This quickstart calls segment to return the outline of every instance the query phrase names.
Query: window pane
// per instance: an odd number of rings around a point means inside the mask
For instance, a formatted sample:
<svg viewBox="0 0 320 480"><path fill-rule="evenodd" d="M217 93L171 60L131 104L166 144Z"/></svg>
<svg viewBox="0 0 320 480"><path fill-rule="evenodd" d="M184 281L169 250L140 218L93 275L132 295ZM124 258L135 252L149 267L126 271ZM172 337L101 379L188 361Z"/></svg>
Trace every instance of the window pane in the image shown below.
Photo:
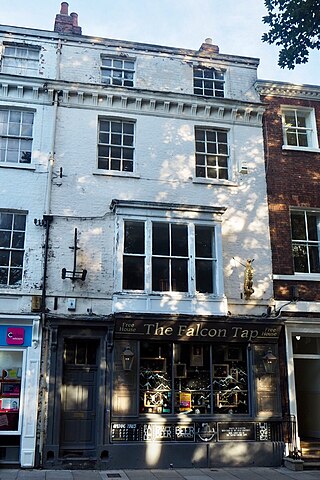
<svg viewBox="0 0 320 480"><path fill-rule="evenodd" d="M170 291L169 272L169 259L163 258L152 258L152 291Z"/></svg>
<svg viewBox="0 0 320 480"><path fill-rule="evenodd" d="M139 408L140 413L170 414L172 410L172 343L142 342L140 344L140 385Z"/></svg>
<svg viewBox="0 0 320 480"><path fill-rule="evenodd" d="M292 238L295 240L306 240L306 235L305 218L304 213L300 213L296 212L297 213L291 213L291 222Z"/></svg>
<svg viewBox="0 0 320 480"><path fill-rule="evenodd" d="M195 229L196 256L196 257L213 258L213 253L212 249L213 247L213 228L205 226L196 226Z"/></svg>
<svg viewBox="0 0 320 480"><path fill-rule="evenodd" d="M8 266L9 264L9 256L10 258L9 251L7 250L0 250L0 264L3 268L3 266Z"/></svg>
<svg viewBox="0 0 320 480"><path fill-rule="evenodd" d="M131 161L124 160L123 163L123 171L133 172L133 162Z"/></svg>
<svg viewBox="0 0 320 480"><path fill-rule="evenodd" d="M0 247L9 248L11 247L11 232L9 231L0 231Z"/></svg>
<svg viewBox="0 0 320 480"><path fill-rule="evenodd" d="M213 264L212 260L196 260L196 290L201 293L213 293Z"/></svg>
<svg viewBox="0 0 320 480"><path fill-rule="evenodd" d="M303 133L299 133L298 136L298 140L299 146L303 147L307 147L308 145L308 141L307 132Z"/></svg>
<svg viewBox="0 0 320 480"><path fill-rule="evenodd" d="M21 249L24 247L24 239L25 235L24 232L13 232L12 239L12 248L16 248Z"/></svg>
<svg viewBox="0 0 320 480"><path fill-rule="evenodd" d="M287 144L293 146L297 146L297 138L295 133L291 133L290 131L287 131Z"/></svg>
<svg viewBox="0 0 320 480"><path fill-rule="evenodd" d="M319 257L320 253L319 246L310 246L309 248L310 268L310 272L313 273L320 273L320 261Z"/></svg>
<svg viewBox="0 0 320 480"><path fill-rule="evenodd" d="M320 217L318 217L314 214L307 214L307 220L308 236L309 240L316 241L320 241L318 229L319 228L320 228ZM319 222L319 226L318 228L318 224Z"/></svg>
<svg viewBox="0 0 320 480"><path fill-rule="evenodd" d="M123 261L123 289L128 290L144 290L144 257L132 256L124 256Z"/></svg>
<svg viewBox="0 0 320 480"><path fill-rule="evenodd" d="M187 225L183 225L171 224L171 256L183 256L188 257L188 234Z"/></svg>
<svg viewBox="0 0 320 480"><path fill-rule="evenodd" d="M125 253L144 254L145 244L144 229L145 227L144 222L140 222L126 221L125 224L125 228L124 251Z"/></svg>
<svg viewBox="0 0 320 480"><path fill-rule="evenodd" d="M0 213L0 229L7 229L11 230L12 226L13 218L13 214L9 213Z"/></svg>
<svg viewBox="0 0 320 480"><path fill-rule="evenodd" d="M214 395L214 406L213 411L217 414L245 414L249 413L248 396L248 372L246 347L241 345L234 346L230 345L221 345L215 344L213 348L213 373L212 384Z"/></svg>
<svg viewBox="0 0 320 480"><path fill-rule="evenodd" d="M169 224L162 222L154 222L152 225L152 251L153 255L170 255L169 236Z"/></svg>
<svg viewBox="0 0 320 480"><path fill-rule="evenodd" d="M24 253L20 251L13 251L11 254L11 266L14 267L22 267L23 263L23 257Z"/></svg>
<svg viewBox="0 0 320 480"><path fill-rule="evenodd" d="M12 268L14 269L10 269L9 274L9 285L19 285L21 284L22 276L22 269L16 268Z"/></svg>
<svg viewBox="0 0 320 480"><path fill-rule="evenodd" d="M210 373L210 346L203 344L198 344L186 342L175 345L174 371L175 403L175 413L189 413L198 415L200 414L207 415L211 413L212 403L210 386L211 382Z"/></svg>
<svg viewBox="0 0 320 480"><path fill-rule="evenodd" d="M188 290L188 260L184 259L171 259L171 271L172 283L171 287L172 291L187 292Z"/></svg>
<svg viewBox="0 0 320 480"><path fill-rule="evenodd" d="M285 120L285 124L288 126L296 126L296 123L295 114L291 112L285 113L285 117L284 115Z"/></svg>
<svg viewBox="0 0 320 480"><path fill-rule="evenodd" d="M302 245L293 244L292 249L293 249L294 265L295 272L308 273L309 271L308 267L307 250L306 246Z"/></svg>
<svg viewBox="0 0 320 480"><path fill-rule="evenodd" d="M7 285L8 283L8 268L0 268L0 284L3 285Z"/></svg>

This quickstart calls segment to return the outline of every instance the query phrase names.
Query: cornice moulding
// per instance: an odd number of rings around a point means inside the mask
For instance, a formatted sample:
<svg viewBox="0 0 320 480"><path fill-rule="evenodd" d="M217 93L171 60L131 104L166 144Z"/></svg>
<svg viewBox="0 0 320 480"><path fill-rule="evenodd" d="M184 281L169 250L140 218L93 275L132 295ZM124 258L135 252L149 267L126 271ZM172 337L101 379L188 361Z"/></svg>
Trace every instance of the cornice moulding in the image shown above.
<svg viewBox="0 0 320 480"><path fill-rule="evenodd" d="M318 100L320 99L320 86L316 85L298 84L294 84L282 82L264 81L260 81L258 80L255 85L257 90L260 95L270 96L285 97L296 98L305 99L303 98Z"/></svg>

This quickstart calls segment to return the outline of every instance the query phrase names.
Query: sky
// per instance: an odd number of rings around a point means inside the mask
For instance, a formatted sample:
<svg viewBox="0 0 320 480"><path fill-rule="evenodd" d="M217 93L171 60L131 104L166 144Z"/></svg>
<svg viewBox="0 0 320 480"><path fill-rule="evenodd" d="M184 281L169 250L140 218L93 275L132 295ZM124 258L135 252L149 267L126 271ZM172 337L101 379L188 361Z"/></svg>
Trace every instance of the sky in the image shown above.
<svg viewBox="0 0 320 480"><path fill-rule="evenodd" d="M278 66L278 47L261 42L261 35L268 29L261 19L267 12L263 0L69 0L69 14L75 11L78 15L78 22L84 35L124 40L197 50L208 37L212 38L214 44L219 46L220 53L225 54L259 58L258 78L262 80L273 80L301 84L320 85L320 51L313 51L307 64L297 66L294 70L282 69ZM55 16L60 10L61 0L0 0L0 24L34 28L44 30L53 30Z"/></svg>

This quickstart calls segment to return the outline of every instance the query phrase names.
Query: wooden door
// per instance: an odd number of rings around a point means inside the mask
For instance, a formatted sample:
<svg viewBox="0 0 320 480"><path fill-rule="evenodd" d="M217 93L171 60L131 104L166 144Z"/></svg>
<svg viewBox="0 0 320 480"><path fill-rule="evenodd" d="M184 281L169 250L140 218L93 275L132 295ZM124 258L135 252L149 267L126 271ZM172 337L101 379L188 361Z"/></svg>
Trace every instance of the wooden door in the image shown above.
<svg viewBox="0 0 320 480"><path fill-rule="evenodd" d="M91 457L96 455L96 417L98 401L97 394L97 374L98 369L97 364L99 344L96 340L70 339L65 339L64 348L63 368L61 397L60 451L62 456Z"/></svg>

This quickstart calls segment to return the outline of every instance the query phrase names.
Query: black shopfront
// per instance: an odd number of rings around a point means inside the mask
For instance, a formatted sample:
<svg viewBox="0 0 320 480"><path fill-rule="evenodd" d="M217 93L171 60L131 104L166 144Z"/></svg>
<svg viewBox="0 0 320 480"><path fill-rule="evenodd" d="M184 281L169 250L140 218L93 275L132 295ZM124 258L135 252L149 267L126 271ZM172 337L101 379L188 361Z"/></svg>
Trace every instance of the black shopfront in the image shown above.
<svg viewBox="0 0 320 480"><path fill-rule="evenodd" d="M281 465L284 445L282 431L284 408L282 398L284 375L279 375L282 353L282 336L280 323L266 319L214 318L118 314L93 320L77 319L72 323L51 317L48 332L49 370L47 421L43 446L39 444L40 464L46 468L95 468L102 469L169 468L171 464L178 468L258 465L263 466Z"/></svg>
<svg viewBox="0 0 320 480"><path fill-rule="evenodd" d="M168 468L170 464L181 467L205 467L231 465L280 465L283 449L281 433L282 412L279 370L279 339L282 325L271 321L251 319L242 320L229 317L221 319L169 317L163 318L118 315L115 321L109 457L110 468Z"/></svg>

